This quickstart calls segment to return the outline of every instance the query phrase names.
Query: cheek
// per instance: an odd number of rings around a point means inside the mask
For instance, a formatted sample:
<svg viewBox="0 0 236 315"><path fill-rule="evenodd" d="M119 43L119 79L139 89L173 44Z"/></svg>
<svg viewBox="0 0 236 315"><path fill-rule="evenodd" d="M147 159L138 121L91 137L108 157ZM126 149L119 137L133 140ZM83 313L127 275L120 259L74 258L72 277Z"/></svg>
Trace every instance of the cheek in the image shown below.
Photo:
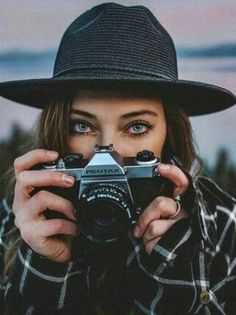
<svg viewBox="0 0 236 315"><path fill-rule="evenodd" d="M166 137L166 133L164 129L163 132L152 132L150 135L141 137L137 139L129 138L121 138L119 142L118 139L115 144L115 149L123 156L136 156L137 152L144 150L149 150L153 152L157 157L161 157L163 148L165 141Z"/></svg>
<svg viewBox="0 0 236 315"><path fill-rule="evenodd" d="M153 152L154 152L156 156L161 157L163 153L163 149L165 142L167 133L166 128L163 128L162 130L157 133L153 140Z"/></svg>
<svg viewBox="0 0 236 315"><path fill-rule="evenodd" d="M143 144L142 148L145 149L152 151L157 157L161 157L163 148L165 141L165 137L161 137L159 134L158 136L154 136L146 142L144 143Z"/></svg>
<svg viewBox="0 0 236 315"><path fill-rule="evenodd" d="M78 153L82 153L83 154L84 158L89 158L94 151L95 144L96 141L90 138L85 136L86 137L72 136L74 137L70 137L68 141L68 148L70 153L74 154Z"/></svg>

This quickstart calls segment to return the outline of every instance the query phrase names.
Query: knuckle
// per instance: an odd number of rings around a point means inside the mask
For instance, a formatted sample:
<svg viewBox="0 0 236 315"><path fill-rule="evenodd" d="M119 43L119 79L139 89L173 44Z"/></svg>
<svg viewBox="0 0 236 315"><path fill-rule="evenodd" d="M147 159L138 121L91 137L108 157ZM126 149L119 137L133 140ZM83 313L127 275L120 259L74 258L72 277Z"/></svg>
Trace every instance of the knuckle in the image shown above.
<svg viewBox="0 0 236 315"><path fill-rule="evenodd" d="M18 218L19 217L15 216L14 220L14 224L18 229L20 227Z"/></svg>
<svg viewBox="0 0 236 315"><path fill-rule="evenodd" d="M181 185L185 186L186 185L188 184L189 180L184 172L179 168L177 168L176 171L176 177L178 177L180 184Z"/></svg>
<svg viewBox="0 0 236 315"><path fill-rule="evenodd" d="M186 192L189 186L189 184L188 180L186 181L180 183L182 184L180 184L175 188L174 192L177 194L182 194Z"/></svg>
<svg viewBox="0 0 236 315"><path fill-rule="evenodd" d="M71 230L71 234L75 236L76 234L77 236L77 228L76 224L72 224Z"/></svg>
<svg viewBox="0 0 236 315"><path fill-rule="evenodd" d="M153 200L153 204L156 209L160 209L161 210L165 209L166 205L166 201L165 197L161 196L159 196Z"/></svg>
<svg viewBox="0 0 236 315"><path fill-rule="evenodd" d="M35 152L42 157L45 157L45 154L46 156L48 151L45 149L36 149Z"/></svg>
<svg viewBox="0 0 236 315"><path fill-rule="evenodd" d="M45 202L46 199L47 201L48 193L46 190L40 190L37 194L36 196L37 200L40 204Z"/></svg>
<svg viewBox="0 0 236 315"><path fill-rule="evenodd" d="M58 219L54 221L53 226L56 233L60 233L63 227L63 221Z"/></svg>
<svg viewBox="0 0 236 315"><path fill-rule="evenodd" d="M62 197L62 202L64 202L65 206L68 210L68 211L75 212L76 210L73 204L70 200L63 198Z"/></svg>
<svg viewBox="0 0 236 315"><path fill-rule="evenodd" d="M20 230L21 236L23 240L29 244L32 243L32 238L33 238L30 232L29 233L29 229L25 226L22 226Z"/></svg>
<svg viewBox="0 0 236 315"><path fill-rule="evenodd" d="M55 178L56 180L62 182L60 181L64 181L64 179L66 175L67 174L56 172L55 174Z"/></svg>
<svg viewBox="0 0 236 315"><path fill-rule="evenodd" d="M25 179L25 175L26 175L25 171L23 171L19 173L17 177L17 183L20 185L24 184Z"/></svg>
<svg viewBox="0 0 236 315"><path fill-rule="evenodd" d="M141 227L145 226L146 222L144 216L142 215L140 215L138 219L138 222L137 223L139 227Z"/></svg>
<svg viewBox="0 0 236 315"><path fill-rule="evenodd" d="M49 176L51 182L54 183L60 183L64 180L63 179L64 174L57 172L49 172L48 176Z"/></svg>
<svg viewBox="0 0 236 315"><path fill-rule="evenodd" d="M60 202L62 204L64 209L65 209L65 213L71 214L70 213L73 215L74 213L74 207L71 203L71 202L63 198L59 200L58 198L58 202Z"/></svg>
<svg viewBox="0 0 236 315"><path fill-rule="evenodd" d="M189 184L189 181L187 177L185 175L183 179L183 185L182 183L183 188L187 188Z"/></svg>
<svg viewBox="0 0 236 315"><path fill-rule="evenodd" d="M40 159L44 159L46 154L47 154L47 150L45 149L35 149L31 151L32 155L36 156Z"/></svg>
<svg viewBox="0 0 236 315"><path fill-rule="evenodd" d="M171 164L167 164L169 165L169 168L170 172L174 172L179 169L176 165Z"/></svg>
<svg viewBox="0 0 236 315"><path fill-rule="evenodd" d="M14 223L17 228L21 230L22 226L23 228L25 224L26 225L24 214L24 211L21 211L15 214Z"/></svg>
<svg viewBox="0 0 236 315"><path fill-rule="evenodd" d="M153 248L152 247L148 242L145 246L145 249L146 253L150 255Z"/></svg>
<svg viewBox="0 0 236 315"><path fill-rule="evenodd" d="M155 221L154 221L150 223L149 227L149 231L152 236L156 235L157 230L156 227Z"/></svg>
<svg viewBox="0 0 236 315"><path fill-rule="evenodd" d="M20 167L22 163L21 162L21 157L17 157L14 161L13 163L15 171L17 171Z"/></svg>
<svg viewBox="0 0 236 315"><path fill-rule="evenodd" d="M15 198L14 199L12 207L12 211L15 216L16 216L16 215L18 211L17 212L17 207L16 203L17 205Z"/></svg>

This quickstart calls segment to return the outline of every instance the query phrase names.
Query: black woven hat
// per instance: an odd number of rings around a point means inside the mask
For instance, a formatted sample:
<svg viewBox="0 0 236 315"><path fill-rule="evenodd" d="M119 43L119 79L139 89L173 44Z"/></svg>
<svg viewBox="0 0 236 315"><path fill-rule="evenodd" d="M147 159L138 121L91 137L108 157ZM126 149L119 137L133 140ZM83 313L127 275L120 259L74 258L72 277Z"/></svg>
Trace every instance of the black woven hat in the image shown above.
<svg viewBox="0 0 236 315"><path fill-rule="evenodd" d="M12 81L0 83L0 95L14 101L36 107L43 108L49 101L70 90L75 85L78 89L89 88L108 88L135 89L155 93L164 99L179 105L190 115L199 115L218 111L228 108L236 103L236 97L228 90L208 84L178 79L175 45L170 36L148 9L142 6L135 6L129 7L113 3L105 3L95 7L78 17L68 28L64 34L60 44L56 59L52 78Z"/></svg>

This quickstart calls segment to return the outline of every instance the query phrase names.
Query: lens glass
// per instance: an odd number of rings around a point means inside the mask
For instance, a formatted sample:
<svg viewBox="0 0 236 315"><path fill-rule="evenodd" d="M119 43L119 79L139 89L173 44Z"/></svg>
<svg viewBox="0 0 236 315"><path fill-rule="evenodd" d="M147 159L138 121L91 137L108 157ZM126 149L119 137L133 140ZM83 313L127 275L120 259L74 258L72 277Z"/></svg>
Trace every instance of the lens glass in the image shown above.
<svg viewBox="0 0 236 315"><path fill-rule="evenodd" d="M93 220L94 218L94 224L99 228L111 228L116 222L117 224L117 219L118 219L114 210L112 206L108 207L107 203L106 206L104 203L104 206L100 205L99 205L94 214Z"/></svg>
<svg viewBox="0 0 236 315"><path fill-rule="evenodd" d="M101 184L91 187L85 192L78 208L82 209L78 213L78 219L81 230L82 233L90 240L97 243L108 243L116 240L125 235L130 225L129 217L132 210L132 203L128 194L122 187L112 183L99 183Z"/></svg>

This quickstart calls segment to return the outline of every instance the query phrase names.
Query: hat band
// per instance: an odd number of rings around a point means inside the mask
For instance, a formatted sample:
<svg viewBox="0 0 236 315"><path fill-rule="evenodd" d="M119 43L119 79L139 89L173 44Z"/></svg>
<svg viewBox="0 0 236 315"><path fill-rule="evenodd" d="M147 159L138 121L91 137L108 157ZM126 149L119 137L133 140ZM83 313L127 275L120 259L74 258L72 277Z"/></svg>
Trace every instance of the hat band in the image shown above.
<svg viewBox="0 0 236 315"><path fill-rule="evenodd" d="M95 67L89 66L75 68L75 67L58 72L53 75L54 78L65 77L93 78L91 76L103 78L103 77L110 78L115 78L120 77L136 79L143 78L156 78L170 80L175 80L179 78L176 76L168 76L161 73L146 71L141 70L130 67L122 67L124 68L116 67L110 67L106 65L104 66L96 66Z"/></svg>

